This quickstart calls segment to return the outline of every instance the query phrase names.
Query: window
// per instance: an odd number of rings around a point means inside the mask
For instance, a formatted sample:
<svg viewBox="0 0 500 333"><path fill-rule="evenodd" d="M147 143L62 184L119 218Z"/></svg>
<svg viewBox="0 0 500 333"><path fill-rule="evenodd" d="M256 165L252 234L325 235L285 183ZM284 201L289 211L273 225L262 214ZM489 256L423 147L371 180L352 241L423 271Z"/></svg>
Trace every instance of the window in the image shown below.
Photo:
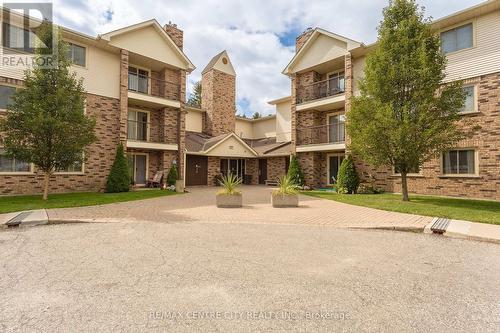
<svg viewBox="0 0 500 333"><path fill-rule="evenodd" d="M12 95L15 93L16 89L15 87L7 86L0 85L0 109L6 109L8 104L9 105L12 101Z"/></svg>
<svg viewBox="0 0 500 333"><path fill-rule="evenodd" d="M328 116L328 142L331 143L344 142L345 140L345 115L341 114L343 115L336 115Z"/></svg>
<svg viewBox="0 0 500 333"><path fill-rule="evenodd" d="M23 29L19 27L13 26L4 22L3 24L3 28L2 45L5 47L22 51L30 53L33 53L36 45L36 36L33 32Z"/></svg>
<svg viewBox="0 0 500 333"><path fill-rule="evenodd" d="M17 160L13 158L7 157L3 148L0 148L0 172L30 172L31 168L30 164L22 161Z"/></svg>
<svg viewBox="0 0 500 333"><path fill-rule="evenodd" d="M335 184L337 180L338 172L342 163L344 159L344 155L332 155L328 157L328 184Z"/></svg>
<svg viewBox="0 0 500 333"><path fill-rule="evenodd" d="M148 118L149 114L147 112L135 111L128 111L128 134L127 138L131 140L144 141L148 141L148 133L149 125Z"/></svg>
<svg viewBox="0 0 500 333"><path fill-rule="evenodd" d="M149 71L130 66L129 68L128 83L128 89L130 90L147 94L149 93Z"/></svg>
<svg viewBox="0 0 500 333"><path fill-rule="evenodd" d="M471 22L469 24L452 29L441 33L441 42L442 52L445 54L456 51L473 47L473 26Z"/></svg>
<svg viewBox="0 0 500 333"><path fill-rule="evenodd" d="M455 150L449 151L443 154L443 173L447 175L452 175L456 174L458 175L463 174L467 175L476 174L475 150L469 149L471 150Z"/></svg>
<svg viewBox="0 0 500 333"><path fill-rule="evenodd" d="M82 173L83 171L83 164L81 161L77 161L67 168L65 169L60 169L56 170L56 172L61 173Z"/></svg>
<svg viewBox="0 0 500 333"><path fill-rule="evenodd" d="M86 48L75 44L69 43L68 44L68 57L73 64L80 66L85 67L86 63Z"/></svg>
<svg viewBox="0 0 500 333"><path fill-rule="evenodd" d="M220 170L221 174L226 175L227 175L231 174L240 178L243 179L245 172L246 168L246 164L245 159L221 159L220 162Z"/></svg>
<svg viewBox="0 0 500 333"><path fill-rule="evenodd" d="M460 111L462 113L467 113L474 112L476 111L475 94L475 87L473 86L465 86L464 85L463 90L465 94L465 100L464 105Z"/></svg>

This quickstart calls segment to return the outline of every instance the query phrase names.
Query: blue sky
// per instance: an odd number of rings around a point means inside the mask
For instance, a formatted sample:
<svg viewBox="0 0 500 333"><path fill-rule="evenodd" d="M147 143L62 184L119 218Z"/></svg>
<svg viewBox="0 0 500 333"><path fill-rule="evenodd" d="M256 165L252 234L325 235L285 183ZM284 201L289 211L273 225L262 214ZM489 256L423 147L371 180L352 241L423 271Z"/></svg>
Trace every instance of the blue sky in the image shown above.
<svg viewBox="0 0 500 333"><path fill-rule="evenodd" d="M382 9L388 4L387 0L355 0L351 1L331 0L255 0L251 1L207 0L167 0L161 1L143 0L139 2L130 0L56 0L54 8L56 22L64 26L93 35L106 32L153 18L164 24L170 21L177 24L184 31L185 43L184 51L197 68L188 78L188 89L200 78L201 70L212 57L223 50L227 50L237 73L237 109L249 116L255 112L266 114L272 113L274 108L266 102L290 94L290 81L281 72L293 56L295 37L309 27L320 27L361 42L370 43L376 41L376 28L382 16ZM438 18L482 2L481 0L422 0L417 2L425 7L427 16Z"/></svg>

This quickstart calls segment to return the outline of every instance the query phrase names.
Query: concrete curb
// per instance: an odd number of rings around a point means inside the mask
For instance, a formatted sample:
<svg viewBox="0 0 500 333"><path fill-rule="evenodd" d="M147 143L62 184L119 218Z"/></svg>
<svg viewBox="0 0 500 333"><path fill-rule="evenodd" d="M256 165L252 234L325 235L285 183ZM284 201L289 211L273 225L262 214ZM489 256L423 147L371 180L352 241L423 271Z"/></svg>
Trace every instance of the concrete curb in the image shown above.
<svg viewBox="0 0 500 333"><path fill-rule="evenodd" d="M2 215L2 225L5 227L17 227L22 226L22 227L42 225L48 224L49 220L48 215L45 209L40 209L42 210L37 210L18 212L6 214Z"/></svg>
<svg viewBox="0 0 500 333"><path fill-rule="evenodd" d="M474 240L479 241L490 242L500 244L500 225L489 224L483 223L477 223L468 221L458 220L451 220L445 231L442 235L446 237L455 238ZM436 218L424 227L424 233L431 234L434 232L431 229L431 228L437 218Z"/></svg>

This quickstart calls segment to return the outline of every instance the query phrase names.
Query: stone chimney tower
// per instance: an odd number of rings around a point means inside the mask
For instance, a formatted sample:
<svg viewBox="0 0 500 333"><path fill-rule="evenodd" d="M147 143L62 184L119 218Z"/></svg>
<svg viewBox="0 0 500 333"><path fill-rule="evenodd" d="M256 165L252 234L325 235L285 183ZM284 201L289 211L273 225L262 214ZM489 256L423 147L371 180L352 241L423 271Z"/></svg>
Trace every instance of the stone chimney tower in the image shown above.
<svg viewBox="0 0 500 333"><path fill-rule="evenodd" d="M177 25L170 22L168 24L164 25L164 27L163 28L176 45L182 50L183 48L183 31L177 28Z"/></svg>
<svg viewBox="0 0 500 333"><path fill-rule="evenodd" d="M202 108L206 111L205 116L203 130L208 135L216 136L235 131L236 93L236 74L226 51L223 51L214 57L208 64L202 72Z"/></svg>
<svg viewBox="0 0 500 333"><path fill-rule="evenodd" d="M312 34L314 31L315 30L309 27L300 35L296 38L296 54L300 49L306 42Z"/></svg>

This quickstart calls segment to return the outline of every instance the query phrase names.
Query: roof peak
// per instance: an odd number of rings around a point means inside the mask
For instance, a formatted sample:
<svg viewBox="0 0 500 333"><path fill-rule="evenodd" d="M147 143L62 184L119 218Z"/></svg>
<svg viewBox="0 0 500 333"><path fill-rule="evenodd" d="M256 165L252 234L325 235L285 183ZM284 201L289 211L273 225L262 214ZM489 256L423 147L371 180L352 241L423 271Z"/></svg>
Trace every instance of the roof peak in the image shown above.
<svg viewBox="0 0 500 333"><path fill-rule="evenodd" d="M203 70L202 73L203 75L213 69L215 69L227 74L234 76L236 76L236 73L229 57L226 50L223 50L223 51L214 56L209 62Z"/></svg>

